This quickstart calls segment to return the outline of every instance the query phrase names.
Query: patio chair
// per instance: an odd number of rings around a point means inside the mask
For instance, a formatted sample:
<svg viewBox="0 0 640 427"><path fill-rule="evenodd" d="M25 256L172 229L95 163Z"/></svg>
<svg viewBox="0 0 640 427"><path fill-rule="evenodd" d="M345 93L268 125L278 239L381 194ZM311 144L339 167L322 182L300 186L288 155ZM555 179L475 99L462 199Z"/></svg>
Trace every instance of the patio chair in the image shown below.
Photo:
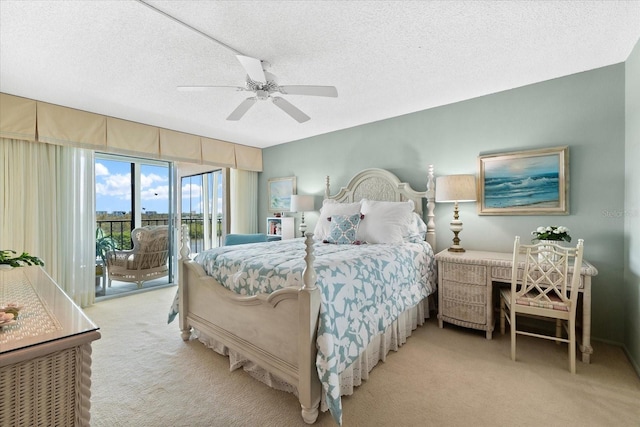
<svg viewBox="0 0 640 427"><path fill-rule="evenodd" d="M133 250L116 250L108 251L106 260L108 279L108 285L110 288L113 280L136 283L138 288L142 287L144 281L163 277L168 275L168 253L169 247L168 226L147 226L134 229L131 233L133 244Z"/></svg>

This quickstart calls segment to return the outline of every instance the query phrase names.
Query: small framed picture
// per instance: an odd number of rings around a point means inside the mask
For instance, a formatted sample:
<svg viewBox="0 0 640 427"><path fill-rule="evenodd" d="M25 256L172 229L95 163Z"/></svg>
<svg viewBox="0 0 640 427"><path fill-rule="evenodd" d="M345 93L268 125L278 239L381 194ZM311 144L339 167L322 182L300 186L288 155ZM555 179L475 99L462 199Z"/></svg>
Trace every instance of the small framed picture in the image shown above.
<svg viewBox="0 0 640 427"><path fill-rule="evenodd" d="M291 202L291 196L296 193L296 176L291 177L268 179L268 211L271 213L276 213L287 212L290 210Z"/></svg>
<svg viewBox="0 0 640 427"><path fill-rule="evenodd" d="M482 215L569 215L568 194L569 168L568 147L551 148L479 156L479 196L478 211Z"/></svg>

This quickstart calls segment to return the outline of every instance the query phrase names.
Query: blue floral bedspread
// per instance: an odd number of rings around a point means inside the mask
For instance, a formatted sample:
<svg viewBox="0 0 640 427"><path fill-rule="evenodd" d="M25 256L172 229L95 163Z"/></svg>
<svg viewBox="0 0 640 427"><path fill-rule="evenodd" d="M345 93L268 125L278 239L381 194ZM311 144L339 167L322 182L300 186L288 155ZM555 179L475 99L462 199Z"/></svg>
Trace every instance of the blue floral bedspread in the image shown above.
<svg viewBox="0 0 640 427"><path fill-rule="evenodd" d="M317 275L317 283L321 291L321 302L317 341L317 371L326 393L326 402L336 422L340 425L342 416L339 382L339 374L360 356L371 340L395 321L401 313L414 306L436 290L436 265L432 248L425 242L397 244L338 245L316 242L314 246L316 259L314 265ZM286 286L301 287L305 248L303 237L284 241L222 247L203 252L194 259L201 264L207 273L228 288L242 295L252 295L258 293L269 293Z"/></svg>

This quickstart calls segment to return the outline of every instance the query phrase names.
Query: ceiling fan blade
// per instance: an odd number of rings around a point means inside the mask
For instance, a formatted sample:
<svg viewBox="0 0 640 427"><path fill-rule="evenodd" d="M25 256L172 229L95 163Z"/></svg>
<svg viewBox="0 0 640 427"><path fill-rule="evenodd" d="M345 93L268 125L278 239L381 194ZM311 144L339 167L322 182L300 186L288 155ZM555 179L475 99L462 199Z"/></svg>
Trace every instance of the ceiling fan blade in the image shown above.
<svg viewBox="0 0 640 427"><path fill-rule="evenodd" d="M234 121L241 119L244 115L258 100L255 96L244 100L227 118L227 120Z"/></svg>
<svg viewBox="0 0 640 427"><path fill-rule="evenodd" d="M279 91L284 94L299 95L321 96L330 97L338 97L337 89L333 86L323 86L301 85L290 85L288 86L279 86Z"/></svg>
<svg viewBox="0 0 640 427"><path fill-rule="evenodd" d="M262 83L266 83L267 80L262 66L262 62L258 59L246 56L240 55L236 55L239 61L242 65L249 76L253 81Z"/></svg>
<svg viewBox="0 0 640 427"><path fill-rule="evenodd" d="M177 86L177 91L189 92L202 91L211 89L224 88L229 88L234 89L238 91L242 91L246 90L245 88L236 86L226 86L206 85L188 85L184 86Z"/></svg>
<svg viewBox="0 0 640 427"><path fill-rule="evenodd" d="M297 121L301 123L308 121L310 117L293 105L283 98L279 97L272 97L272 102L278 107Z"/></svg>

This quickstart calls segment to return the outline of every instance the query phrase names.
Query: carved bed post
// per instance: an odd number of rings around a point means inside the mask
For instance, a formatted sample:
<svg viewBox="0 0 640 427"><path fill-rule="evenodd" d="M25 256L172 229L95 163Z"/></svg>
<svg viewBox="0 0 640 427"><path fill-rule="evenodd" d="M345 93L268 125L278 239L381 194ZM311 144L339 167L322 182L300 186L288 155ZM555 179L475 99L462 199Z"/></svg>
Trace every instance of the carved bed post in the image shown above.
<svg viewBox="0 0 640 427"><path fill-rule="evenodd" d="M181 239L180 260L188 260L191 253L190 246L189 226L186 224L182 224L181 231Z"/></svg>
<svg viewBox="0 0 640 427"><path fill-rule="evenodd" d="M303 272L303 284L299 291L298 301L299 305L299 356L298 360L299 382L298 386L299 398L302 409L301 414L306 423L313 424L318 416L318 411L321 395L321 386L316 367L316 340L320 302L320 292L316 285L316 274L313 264L315 258L314 253L312 233L308 232L305 240L306 250L305 261L305 268Z"/></svg>
<svg viewBox="0 0 640 427"><path fill-rule="evenodd" d="M187 321L187 315L188 311L187 302L187 286L185 282L187 280L185 268L185 263L190 260L190 246L189 227L187 224L183 224L181 228L181 241L180 258L178 263L179 283L179 325L181 332L181 336L184 341L188 340L191 334L191 329Z"/></svg>
<svg viewBox="0 0 640 427"><path fill-rule="evenodd" d="M427 202L427 230L426 239L433 249L434 253L436 250L436 242L434 214L435 202L435 192L434 169L433 165L428 166L427 188L425 195Z"/></svg>
<svg viewBox="0 0 640 427"><path fill-rule="evenodd" d="M324 199L329 199L330 195L330 178L327 174L325 184L325 190Z"/></svg>

